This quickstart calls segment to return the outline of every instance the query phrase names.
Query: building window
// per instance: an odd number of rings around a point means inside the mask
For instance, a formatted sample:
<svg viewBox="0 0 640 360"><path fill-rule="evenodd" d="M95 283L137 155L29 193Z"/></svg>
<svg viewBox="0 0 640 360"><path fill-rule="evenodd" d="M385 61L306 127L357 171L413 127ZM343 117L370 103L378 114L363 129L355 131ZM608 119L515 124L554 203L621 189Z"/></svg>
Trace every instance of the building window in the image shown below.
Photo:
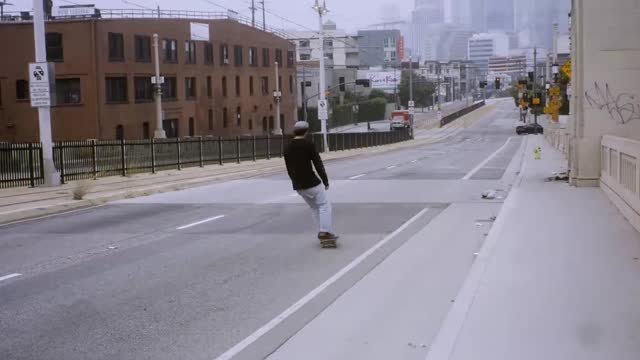
<svg viewBox="0 0 640 360"><path fill-rule="evenodd" d="M254 67L258 65L257 52L257 48L253 47L250 47L249 50L249 65Z"/></svg>
<svg viewBox="0 0 640 360"><path fill-rule="evenodd" d="M60 105L80 104L82 99L81 100L81 95L80 78L71 78L69 79L56 79L56 103Z"/></svg>
<svg viewBox="0 0 640 360"><path fill-rule="evenodd" d="M249 130L253 130L253 120L254 119L250 118L248 124L248 126Z"/></svg>
<svg viewBox="0 0 640 360"><path fill-rule="evenodd" d="M150 139L150 129L149 122L143 122L143 139Z"/></svg>
<svg viewBox="0 0 640 360"><path fill-rule="evenodd" d="M126 103L128 99L127 92L127 77L106 77L106 103Z"/></svg>
<svg viewBox="0 0 640 360"><path fill-rule="evenodd" d="M262 50L262 54L263 66L265 67L269 67L270 65L270 56L269 52L270 52L268 48L263 48Z"/></svg>
<svg viewBox="0 0 640 360"><path fill-rule="evenodd" d="M222 79L222 94L225 98L227 95L227 80L225 76L223 76Z"/></svg>
<svg viewBox="0 0 640 360"><path fill-rule="evenodd" d="M176 100L177 98L177 81L176 77L167 77L165 76L164 82L162 85L162 99L165 100Z"/></svg>
<svg viewBox="0 0 640 360"><path fill-rule="evenodd" d="M289 67L293 67L295 62L295 51L291 49L287 51L287 66Z"/></svg>
<svg viewBox="0 0 640 360"><path fill-rule="evenodd" d="M165 132L167 138L175 138L179 137L179 131L178 120L176 119L165 119L167 120L163 120L163 129Z"/></svg>
<svg viewBox="0 0 640 360"><path fill-rule="evenodd" d="M253 76L250 76L249 79L249 88L250 96L253 96L254 94L254 80Z"/></svg>
<svg viewBox="0 0 640 360"><path fill-rule="evenodd" d="M329 60L333 60L334 58L334 54L332 53L328 53L324 56Z"/></svg>
<svg viewBox="0 0 640 360"><path fill-rule="evenodd" d="M223 117L223 128L227 128L228 126L228 112L226 107L224 107L223 110L222 119Z"/></svg>
<svg viewBox="0 0 640 360"><path fill-rule="evenodd" d="M109 61L113 62L117 62L124 61L124 39L122 33L113 33L109 32L108 35L109 60Z"/></svg>
<svg viewBox="0 0 640 360"><path fill-rule="evenodd" d="M235 79L235 84L236 96L238 96L238 98L241 94L241 91L240 76L236 76Z"/></svg>
<svg viewBox="0 0 640 360"><path fill-rule="evenodd" d="M164 39L162 44L163 52L163 61L166 63L176 63L178 62L177 53L177 40L171 39Z"/></svg>
<svg viewBox="0 0 640 360"><path fill-rule="evenodd" d="M208 109L208 124L209 130L213 130L214 128L214 124L213 109Z"/></svg>
<svg viewBox="0 0 640 360"><path fill-rule="evenodd" d="M285 116L284 114L280 114L280 129L284 131L285 127Z"/></svg>
<svg viewBox="0 0 640 360"><path fill-rule="evenodd" d="M282 89L282 76L279 76L278 79L278 90L281 91L282 91L283 87Z"/></svg>
<svg viewBox="0 0 640 360"><path fill-rule="evenodd" d="M196 45L195 41L194 41L189 40L185 41L185 62L188 64L195 64L196 62Z"/></svg>
<svg viewBox="0 0 640 360"><path fill-rule="evenodd" d="M299 47L302 48L309 48L310 46L310 40L300 40L299 43Z"/></svg>
<svg viewBox="0 0 640 360"><path fill-rule="evenodd" d="M271 116L269 118L269 130L273 130L274 128L274 118L275 117Z"/></svg>
<svg viewBox="0 0 640 360"><path fill-rule="evenodd" d="M151 62L151 38L148 36L136 35L134 36L135 48L135 52L136 62L148 63Z"/></svg>
<svg viewBox="0 0 640 360"><path fill-rule="evenodd" d="M135 102L148 102L153 100L153 86L151 82L151 76L144 76L142 77L134 77L134 86Z"/></svg>
<svg viewBox="0 0 640 360"><path fill-rule="evenodd" d="M311 55L309 54L300 54L300 60L302 61L306 61L311 60Z"/></svg>
<svg viewBox="0 0 640 360"><path fill-rule="evenodd" d="M197 94L196 93L196 78L194 77L186 77L185 80L185 98L188 99L192 100L196 98Z"/></svg>
<svg viewBox="0 0 640 360"><path fill-rule="evenodd" d="M275 52L275 60L278 64L279 67L282 67L283 65L283 54L282 49L276 49Z"/></svg>
<svg viewBox="0 0 640 360"><path fill-rule="evenodd" d="M387 48L396 48L396 39L392 37L390 37L384 39L384 47Z"/></svg>
<svg viewBox="0 0 640 360"><path fill-rule="evenodd" d="M206 85L207 89L207 95L210 99L213 95L212 82L212 78L211 76L207 76L207 81Z"/></svg>
<svg viewBox="0 0 640 360"><path fill-rule="evenodd" d="M329 40L325 39L324 42L324 48L332 48L333 46L333 40L327 39Z"/></svg>
<svg viewBox="0 0 640 360"><path fill-rule="evenodd" d="M264 116L262 120L262 124L263 132L266 133L268 131L268 127L267 118L265 117Z"/></svg>
<svg viewBox="0 0 640 360"><path fill-rule="evenodd" d="M45 40L46 40L46 44L47 60L54 62L64 62L63 45L63 37L61 33L51 33L46 33Z"/></svg>
<svg viewBox="0 0 640 360"><path fill-rule="evenodd" d="M195 135L195 121L193 117L190 117L189 120L189 135L190 137L194 137Z"/></svg>
<svg viewBox="0 0 640 360"><path fill-rule="evenodd" d="M29 85L28 81L26 80L17 80L16 83L16 99L19 100L27 100L30 98Z"/></svg>
<svg viewBox="0 0 640 360"><path fill-rule="evenodd" d="M213 65L214 61L213 44L207 42L205 43L204 44L204 63L208 65Z"/></svg>
<svg viewBox="0 0 640 360"><path fill-rule="evenodd" d="M115 131L115 136L116 140L124 140L124 130L123 125L117 125Z"/></svg>
<svg viewBox="0 0 640 360"><path fill-rule="evenodd" d="M237 46L234 46L234 62L235 66L242 66L243 64L243 47L239 45L235 45Z"/></svg>
<svg viewBox="0 0 640 360"><path fill-rule="evenodd" d="M237 127L241 127L241 107L237 107L236 116L236 125Z"/></svg>
<svg viewBox="0 0 640 360"><path fill-rule="evenodd" d="M222 65L228 65L229 63L229 54L228 45L222 44L224 45L220 45L220 55L221 61L220 61Z"/></svg>
<svg viewBox="0 0 640 360"><path fill-rule="evenodd" d="M269 81L268 77L262 77L261 80L261 91L263 96L265 96L269 94Z"/></svg>
<svg viewBox="0 0 640 360"><path fill-rule="evenodd" d="M294 80L292 75L290 75L289 78L289 91L292 95L294 91Z"/></svg>

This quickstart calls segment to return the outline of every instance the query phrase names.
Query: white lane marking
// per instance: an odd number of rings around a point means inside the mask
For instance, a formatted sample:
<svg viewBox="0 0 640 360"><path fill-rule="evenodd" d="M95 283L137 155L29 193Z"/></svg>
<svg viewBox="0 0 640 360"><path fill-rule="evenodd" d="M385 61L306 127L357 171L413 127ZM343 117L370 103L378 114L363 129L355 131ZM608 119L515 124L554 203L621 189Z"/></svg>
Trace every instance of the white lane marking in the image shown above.
<svg viewBox="0 0 640 360"><path fill-rule="evenodd" d="M415 160L411 161L411 163L417 163L418 161L419 160Z"/></svg>
<svg viewBox="0 0 640 360"><path fill-rule="evenodd" d="M295 197L299 195L298 193L293 193L287 196L291 197Z"/></svg>
<svg viewBox="0 0 640 360"><path fill-rule="evenodd" d="M483 161L479 164L462 178L462 180L468 180L477 172L502 151L504 150L512 139L510 136L505 143L498 149Z"/></svg>
<svg viewBox="0 0 640 360"><path fill-rule="evenodd" d="M17 277L21 276L23 274L18 273L15 273L0 277L0 281L2 281Z"/></svg>
<svg viewBox="0 0 640 360"><path fill-rule="evenodd" d="M385 169L393 169L397 167L396 165L391 165L393 166L389 166Z"/></svg>
<svg viewBox="0 0 640 360"><path fill-rule="evenodd" d="M372 255L375 251L383 246L399 233L405 229L427 212L430 208L425 208L394 231L354 260L330 278L292 305L279 315L257 330L252 334L218 357L214 360L228 360L234 357L253 343L273 329L325 290L330 286L335 283L342 277L361 263L368 257Z"/></svg>
<svg viewBox="0 0 640 360"><path fill-rule="evenodd" d="M350 180L354 180L360 178L364 176L366 176L366 174L361 174L359 175L353 176L348 179Z"/></svg>
<svg viewBox="0 0 640 360"><path fill-rule="evenodd" d="M208 222L220 219L221 218L225 217L225 215L219 215L214 217L206 219L196 222L186 225L176 228L177 230L181 230L185 229L202 224Z"/></svg>

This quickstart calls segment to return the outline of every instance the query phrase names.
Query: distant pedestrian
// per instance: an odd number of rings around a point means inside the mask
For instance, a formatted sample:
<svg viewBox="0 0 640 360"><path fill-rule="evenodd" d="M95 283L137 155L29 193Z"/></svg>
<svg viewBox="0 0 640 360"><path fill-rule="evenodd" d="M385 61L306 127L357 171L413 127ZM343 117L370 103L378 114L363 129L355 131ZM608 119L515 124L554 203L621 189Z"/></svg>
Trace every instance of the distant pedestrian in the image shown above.
<svg viewBox="0 0 640 360"><path fill-rule="evenodd" d="M302 197L312 210L313 217L318 227L318 237L323 247L336 247L336 241L339 237L332 233L332 208L326 192L329 188L329 181L319 154L314 144L305 138L309 128L308 122L299 121L295 123L294 128L295 137L287 147L284 153L284 157L288 173L293 185L293 189ZM315 173L313 169L315 166Z"/></svg>

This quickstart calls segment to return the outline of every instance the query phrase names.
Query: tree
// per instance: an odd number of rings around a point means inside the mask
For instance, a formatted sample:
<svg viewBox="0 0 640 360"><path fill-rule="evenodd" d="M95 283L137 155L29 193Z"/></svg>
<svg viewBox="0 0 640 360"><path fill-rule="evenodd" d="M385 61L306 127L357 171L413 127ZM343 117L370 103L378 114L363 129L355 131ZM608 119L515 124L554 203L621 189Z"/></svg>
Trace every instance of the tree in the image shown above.
<svg viewBox="0 0 640 360"><path fill-rule="evenodd" d="M415 101L416 107L424 107L432 105L433 98L432 97L435 91L435 85L424 77L419 75L414 72L413 77L413 100ZM409 70L403 70L401 77L401 82L399 88L399 96L401 100L401 104L406 107L408 107L409 95Z"/></svg>
<svg viewBox="0 0 640 360"><path fill-rule="evenodd" d="M387 94L382 90L378 89L373 89L369 94L368 98L371 99L378 98L382 98L386 99L387 98Z"/></svg>

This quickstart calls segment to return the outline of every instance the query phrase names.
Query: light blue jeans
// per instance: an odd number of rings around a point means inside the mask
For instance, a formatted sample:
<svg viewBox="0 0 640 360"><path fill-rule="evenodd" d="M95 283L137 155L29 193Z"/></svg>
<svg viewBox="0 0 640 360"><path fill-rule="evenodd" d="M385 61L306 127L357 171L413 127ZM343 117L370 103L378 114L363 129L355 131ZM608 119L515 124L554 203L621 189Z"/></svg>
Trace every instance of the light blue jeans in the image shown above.
<svg viewBox="0 0 640 360"><path fill-rule="evenodd" d="M301 190L297 190L298 194L302 197L312 210L313 219L318 227L320 232L332 232L332 209L324 185L321 184L317 186L309 189Z"/></svg>

